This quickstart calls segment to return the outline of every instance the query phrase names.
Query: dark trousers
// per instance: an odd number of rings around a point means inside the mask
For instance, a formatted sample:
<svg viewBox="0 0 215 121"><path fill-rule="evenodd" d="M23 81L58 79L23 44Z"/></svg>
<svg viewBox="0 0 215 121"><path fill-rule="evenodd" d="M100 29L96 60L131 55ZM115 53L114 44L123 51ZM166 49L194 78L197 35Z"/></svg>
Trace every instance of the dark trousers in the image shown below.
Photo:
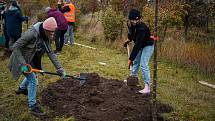
<svg viewBox="0 0 215 121"><path fill-rule="evenodd" d="M6 27L7 26L3 25L3 29L5 40L5 47L8 48L9 48L9 37L7 33Z"/></svg>
<svg viewBox="0 0 215 121"><path fill-rule="evenodd" d="M64 34L65 34L67 30L56 30L55 36L55 40L56 50L58 51L62 51L62 50L64 43Z"/></svg>
<svg viewBox="0 0 215 121"><path fill-rule="evenodd" d="M22 36L20 35L12 37L9 36L9 49L12 50L12 47L17 40Z"/></svg>

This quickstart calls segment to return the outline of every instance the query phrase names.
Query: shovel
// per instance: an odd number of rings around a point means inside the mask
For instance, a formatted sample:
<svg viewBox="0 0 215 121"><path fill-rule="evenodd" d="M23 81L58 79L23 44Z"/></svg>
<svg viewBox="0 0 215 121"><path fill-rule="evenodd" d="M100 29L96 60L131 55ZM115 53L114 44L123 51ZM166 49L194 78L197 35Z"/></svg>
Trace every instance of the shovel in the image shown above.
<svg viewBox="0 0 215 121"><path fill-rule="evenodd" d="M129 42L126 47L127 47L127 49L128 59L130 57L130 53ZM132 66L130 66L129 69L132 70Z"/></svg>
<svg viewBox="0 0 215 121"><path fill-rule="evenodd" d="M28 68L29 69L28 72L23 72L26 73L30 73L35 72L39 73L46 74L54 75L61 76L61 75L57 73L49 72L37 69L31 68L33 67L29 64L26 64L26 65ZM80 82L81 87L86 81L87 74L85 73L81 73L80 72L79 77L71 76L72 75L67 75L65 76L73 79L81 81Z"/></svg>
<svg viewBox="0 0 215 121"><path fill-rule="evenodd" d="M126 45L128 58L130 57L130 52L129 43ZM124 82L127 86L127 80L125 78ZM130 66L129 68L130 72L132 70L132 66Z"/></svg>

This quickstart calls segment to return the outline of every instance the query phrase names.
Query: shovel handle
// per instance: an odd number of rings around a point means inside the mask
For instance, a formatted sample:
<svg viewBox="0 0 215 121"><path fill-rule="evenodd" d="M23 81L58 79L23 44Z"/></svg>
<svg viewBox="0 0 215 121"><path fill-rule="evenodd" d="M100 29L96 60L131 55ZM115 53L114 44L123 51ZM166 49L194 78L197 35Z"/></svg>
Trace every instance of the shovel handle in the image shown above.
<svg viewBox="0 0 215 121"><path fill-rule="evenodd" d="M60 74L51 72L47 72L42 70L37 69L33 69L31 65L29 64L24 64L28 67L29 71L24 73L33 73L31 72L43 73L53 75L62 76ZM82 80L87 80L83 78L84 79L77 77L75 77L70 75L66 75L66 77L69 77L73 79Z"/></svg>
<svg viewBox="0 0 215 121"><path fill-rule="evenodd" d="M29 69L28 72L24 72L26 73L33 73L31 72L44 73L54 75L59 75L59 76L61 75L57 73L47 72L46 72L42 70L31 68L33 67L29 64L25 64L28 68Z"/></svg>
<svg viewBox="0 0 215 121"><path fill-rule="evenodd" d="M127 45L127 49L128 59L130 55L130 49L128 43Z"/></svg>
<svg viewBox="0 0 215 121"><path fill-rule="evenodd" d="M43 73L42 72L44 71L37 69L33 69L31 65L30 64L26 64L24 65L28 67L28 71L27 72L23 72L28 74L30 73L35 72Z"/></svg>
<svg viewBox="0 0 215 121"><path fill-rule="evenodd" d="M66 75L66 77L69 77L73 79L80 80L86 80L84 77L83 79L81 78L69 75ZM60 74L51 72L47 72L43 71L44 72L40 72L43 73L52 75L56 75L61 76Z"/></svg>
<svg viewBox="0 0 215 121"><path fill-rule="evenodd" d="M42 71L44 72L40 72L45 74L56 75L61 76L61 74L50 72ZM66 75L66 77L76 78L74 76Z"/></svg>
<svg viewBox="0 0 215 121"><path fill-rule="evenodd" d="M127 44L127 49L128 59L130 55L130 51L129 44ZM132 70L132 66L130 66L129 69Z"/></svg>

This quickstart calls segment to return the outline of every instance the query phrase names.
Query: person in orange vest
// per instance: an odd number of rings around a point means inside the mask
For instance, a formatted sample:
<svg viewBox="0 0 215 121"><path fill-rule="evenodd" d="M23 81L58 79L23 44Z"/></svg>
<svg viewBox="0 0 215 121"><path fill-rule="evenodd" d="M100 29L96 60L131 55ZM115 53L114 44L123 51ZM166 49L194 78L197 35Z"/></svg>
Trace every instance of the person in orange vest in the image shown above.
<svg viewBox="0 0 215 121"><path fill-rule="evenodd" d="M68 40L70 42L70 46L73 46L74 44L74 32L73 32L75 21L75 7L71 2L70 0L66 0L66 2L62 9L62 13L63 12L66 19L68 23L68 28L66 33L64 37L65 38L64 40L64 44L68 44Z"/></svg>

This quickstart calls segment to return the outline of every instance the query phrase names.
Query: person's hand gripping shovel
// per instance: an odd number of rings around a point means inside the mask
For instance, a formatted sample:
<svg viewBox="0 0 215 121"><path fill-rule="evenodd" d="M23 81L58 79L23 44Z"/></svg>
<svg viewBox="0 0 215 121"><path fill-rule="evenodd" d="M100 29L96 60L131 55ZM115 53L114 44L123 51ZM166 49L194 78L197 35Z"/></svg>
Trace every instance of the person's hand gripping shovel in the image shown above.
<svg viewBox="0 0 215 121"><path fill-rule="evenodd" d="M47 74L52 75L63 76L65 79L65 77L68 78L66 77L71 78L77 80L81 81L80 82L81 87L86 81L87 74L85 73L81 73L80 72L79 77L69 75L65 74L63 74L63 75L59 73L49 72L42 70L31 68L33 67L29 64L25 64L25 65L28 69L25 70L27 71L24 71L25 74L34 72L37 73Z"/></svg>

